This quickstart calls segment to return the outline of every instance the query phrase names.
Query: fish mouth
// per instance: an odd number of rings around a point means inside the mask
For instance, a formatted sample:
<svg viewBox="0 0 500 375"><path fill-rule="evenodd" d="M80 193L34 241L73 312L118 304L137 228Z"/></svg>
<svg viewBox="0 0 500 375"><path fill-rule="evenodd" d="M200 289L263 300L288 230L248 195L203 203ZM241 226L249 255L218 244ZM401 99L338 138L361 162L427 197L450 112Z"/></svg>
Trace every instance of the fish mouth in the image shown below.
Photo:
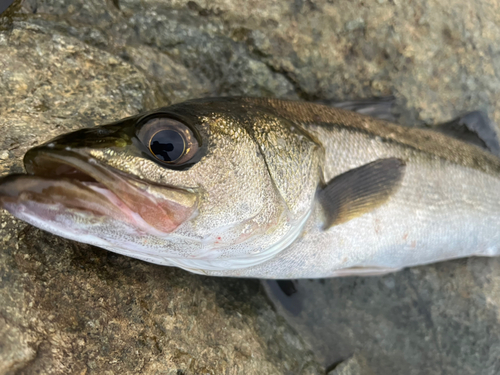
<svg viewBox="0 0 500 375"><path fill-rule="evenodd" d="M71 212L87 218L109 218L129 224L139 232L162 236L172 232L181 224L193 216L197 206L197 194L174 187L160 185L145 181L105 165L79 151L54 149L45 146L41 146L28 151L24 159L25 168L28 174L10 175L0 179L0 205L15 216L29 222L52 222L58 214ZM27 217L36 218L36 220L26 220Z"/></svg>

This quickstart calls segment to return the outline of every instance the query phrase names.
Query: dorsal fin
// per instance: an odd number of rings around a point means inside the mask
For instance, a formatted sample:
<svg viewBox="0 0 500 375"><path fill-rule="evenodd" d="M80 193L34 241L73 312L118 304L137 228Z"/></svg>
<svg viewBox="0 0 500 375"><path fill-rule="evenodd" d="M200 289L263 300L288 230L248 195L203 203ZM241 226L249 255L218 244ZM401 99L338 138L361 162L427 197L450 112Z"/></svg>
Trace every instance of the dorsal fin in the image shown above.
<svg viewBox="0 0 500 375"><path fill-rule="evenodd" d="M500 145L496 131L492 123L486 114L480 111L474 111L465 114L452 120L451 121L433 126L432 129L439 132L455 138L478 146L489 151L495 155L500 157Z"/></svg>
<svg viewBox="0 0 500 375"><path fill-rule="evenodd" d="M481 111L473 111L464 114L450 121L432 126L431 129L438 132L480 147L500 157L500 142L494 125L485 113ZM394 95L385 97L362 99L338 102L331 100L319 101L316 103L344 109L391 122L396 122L396 117L392 111L395 101Z"/></svg>

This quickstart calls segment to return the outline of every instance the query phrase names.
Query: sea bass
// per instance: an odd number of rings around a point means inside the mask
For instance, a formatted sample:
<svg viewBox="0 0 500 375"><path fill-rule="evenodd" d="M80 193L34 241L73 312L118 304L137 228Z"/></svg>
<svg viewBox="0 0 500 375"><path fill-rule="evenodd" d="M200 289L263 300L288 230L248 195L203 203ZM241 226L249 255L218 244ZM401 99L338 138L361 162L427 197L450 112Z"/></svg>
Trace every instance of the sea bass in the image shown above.
<svg viewBox="0 0 500 375"><path fill-rule="evenodd" d="M346 110L318 104L270 99L244 98L214 98L194 100L169 106L106 125L76 131L56 138L27 152L23 160L27 174L7 176L0 180L0 205L18 218L54 234L156 264L179 267L192 272L206 275L281 279L383 274L406 267L461 257L498 255L500 251L500 158L479 147L430 130L404 127Z"/></svg>

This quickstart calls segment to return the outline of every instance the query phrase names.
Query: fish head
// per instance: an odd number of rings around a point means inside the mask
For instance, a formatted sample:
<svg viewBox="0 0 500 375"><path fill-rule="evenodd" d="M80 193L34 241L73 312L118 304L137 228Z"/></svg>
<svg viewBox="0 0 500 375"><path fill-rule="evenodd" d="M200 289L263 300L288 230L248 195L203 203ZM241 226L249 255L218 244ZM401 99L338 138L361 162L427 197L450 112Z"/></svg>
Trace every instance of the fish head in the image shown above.
<svg viewBox="0 0 500 375"><path fill-rule="evenodd" d="M297 148L297 142L310 143L302 133L274 115L249 104L222 99L209 101L203 100L187 102L156 110L107 125L81 130L60 136L27 152L23 160L27 174L7 176L0 181L0 204L15 216L40 228L66 238L90 244L153 263L178 266L197 273L246 267L263 262L284 247L290 235L309 213L317 181L300 182L300 187L309 187L306 195L283 178L312 154L301 152L308 147ZM287 152L302 160L293 166L280 165L291 157ZM287 136L292 142L287 150Z"/></svg>

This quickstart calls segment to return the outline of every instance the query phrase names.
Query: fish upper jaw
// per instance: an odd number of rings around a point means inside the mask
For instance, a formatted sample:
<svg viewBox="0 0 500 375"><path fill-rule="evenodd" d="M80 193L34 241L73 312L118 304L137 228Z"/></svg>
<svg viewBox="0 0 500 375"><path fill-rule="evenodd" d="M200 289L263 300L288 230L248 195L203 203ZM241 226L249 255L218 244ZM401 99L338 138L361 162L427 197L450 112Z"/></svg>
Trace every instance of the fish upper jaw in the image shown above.
<svg viewBox="0 0 500 375"><path fill-rule="evenodd" d="M133 226L140 232L162 237L166 236L187 220L193 217L197 211L198 197L196 193L177 188L157 185L138 179L104 165L79 150L54 150L46 145L29 150L24 159L27 175L13 175L0 179L0 205L17 217L25 216L28 209L31 216L37 216L39 220L51 220L57 212L66 210L79 211L83 214L106 217L121 221Z"/></svg>

